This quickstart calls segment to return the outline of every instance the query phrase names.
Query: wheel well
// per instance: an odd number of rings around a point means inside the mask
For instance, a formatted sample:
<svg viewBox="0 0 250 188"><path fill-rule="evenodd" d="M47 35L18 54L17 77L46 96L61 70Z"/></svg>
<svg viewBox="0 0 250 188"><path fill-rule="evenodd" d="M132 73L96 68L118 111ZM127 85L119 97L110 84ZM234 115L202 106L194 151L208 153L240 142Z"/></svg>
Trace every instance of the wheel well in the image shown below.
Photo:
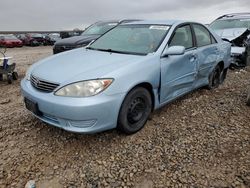
<svg viewBox="0 0 250 188"><path fill-rule="evenodd" d="M151 110L153 111L155 104L155 100L154 96L153 89L152 85L150 83L144 82L145 83L141 83L133 87L130 91L138 87L140 87L144 88L148 90L151 96L152 104L152 109Z"/></svg>

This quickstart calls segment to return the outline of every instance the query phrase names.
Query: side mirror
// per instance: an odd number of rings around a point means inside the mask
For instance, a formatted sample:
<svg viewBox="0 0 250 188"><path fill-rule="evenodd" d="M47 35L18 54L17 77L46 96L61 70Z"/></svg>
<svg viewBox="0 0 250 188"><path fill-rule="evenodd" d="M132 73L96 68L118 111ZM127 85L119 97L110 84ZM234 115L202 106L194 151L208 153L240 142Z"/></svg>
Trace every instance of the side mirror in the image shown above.
<svg viewBox="0 0 250 188"><path fill-rule="evenodd" d="M166 48L163 53L162 56L162 57L166 57L172 55L183 55L185 52L185 47L183 46L172 46L167 48Z"/></svg>

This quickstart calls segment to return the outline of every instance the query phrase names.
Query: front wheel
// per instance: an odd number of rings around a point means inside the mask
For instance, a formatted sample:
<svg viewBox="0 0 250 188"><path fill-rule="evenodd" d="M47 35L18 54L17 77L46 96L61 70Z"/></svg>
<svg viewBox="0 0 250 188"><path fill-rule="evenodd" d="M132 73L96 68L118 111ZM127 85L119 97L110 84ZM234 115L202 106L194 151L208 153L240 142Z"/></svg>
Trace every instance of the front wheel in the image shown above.
<svg viewBox="0 0 250 188"><path fill-rule="evenodd" d="M118 123L117 128L123 132L127 134L131 134L135 133L144 127L151 112L152 106L152 100L149 91L144 88L140 87L138 87L129 92L128 94L125 98L121 107L118 118Z"/></svg>

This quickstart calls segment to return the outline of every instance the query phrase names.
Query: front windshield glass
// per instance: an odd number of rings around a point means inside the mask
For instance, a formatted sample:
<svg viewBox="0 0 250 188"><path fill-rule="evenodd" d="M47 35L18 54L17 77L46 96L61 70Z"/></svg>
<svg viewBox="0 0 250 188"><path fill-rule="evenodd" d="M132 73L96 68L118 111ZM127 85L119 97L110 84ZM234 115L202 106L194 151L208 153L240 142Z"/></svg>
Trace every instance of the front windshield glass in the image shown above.
<svg viewBox="0 0 250 188"><path fill-rule="evenodd" d="M227 20L217 20L213 22L210 26L212 29L217 30L223 29L238 28L246 28L250 29L250 19L229 19Z"/></svg>
<svg viewBox="0 0 250 188"><path fill-rule="evenodd" d="M85 30L82 34L83 35L101 35L113 28L119 23L116 22L112 22L108 23L98 23L91 26Z"/></svg>
<svg viewBox="0 0 250 188"><path fill-rule="evenodd" d="M146 55L146 54L155 52L158 48L169 30L170 26L164 25L136 25L122 25L118 26L101 37L88 47L91 48L89 49L107 51L120 53L137 54Z"/></svg>

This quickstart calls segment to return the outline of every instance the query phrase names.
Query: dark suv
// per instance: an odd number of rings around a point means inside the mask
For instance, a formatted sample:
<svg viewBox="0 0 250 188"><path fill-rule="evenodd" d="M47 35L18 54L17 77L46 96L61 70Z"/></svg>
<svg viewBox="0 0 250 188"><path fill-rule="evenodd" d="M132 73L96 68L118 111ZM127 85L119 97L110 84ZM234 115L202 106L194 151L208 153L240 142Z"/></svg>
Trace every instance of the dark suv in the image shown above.
<svg viewBox="0 0 250 188"><path fill-rule="evenodd" d="M53 53L55 54L69 50L71 50L77 48L86 46L91 42L94 40L95 40L108 31L112 29L121 23L125 23L135 21L140 21L138 20L112 20L110 21L103 21L97 22L88 27L80 36L77 36L63 39L56 42L53 48Z"/></svg>
<svg viewBox="0 0 250 188"><path fill-rule="evenodd" d="M212 28L221 38L230 42L231 42L232 46L231 50L232 64L233 67L243 67L247 65L250 65L250 13L233 13L235 14L230 14L224 15L218 18L210 24L210 28Z"/></svg>

